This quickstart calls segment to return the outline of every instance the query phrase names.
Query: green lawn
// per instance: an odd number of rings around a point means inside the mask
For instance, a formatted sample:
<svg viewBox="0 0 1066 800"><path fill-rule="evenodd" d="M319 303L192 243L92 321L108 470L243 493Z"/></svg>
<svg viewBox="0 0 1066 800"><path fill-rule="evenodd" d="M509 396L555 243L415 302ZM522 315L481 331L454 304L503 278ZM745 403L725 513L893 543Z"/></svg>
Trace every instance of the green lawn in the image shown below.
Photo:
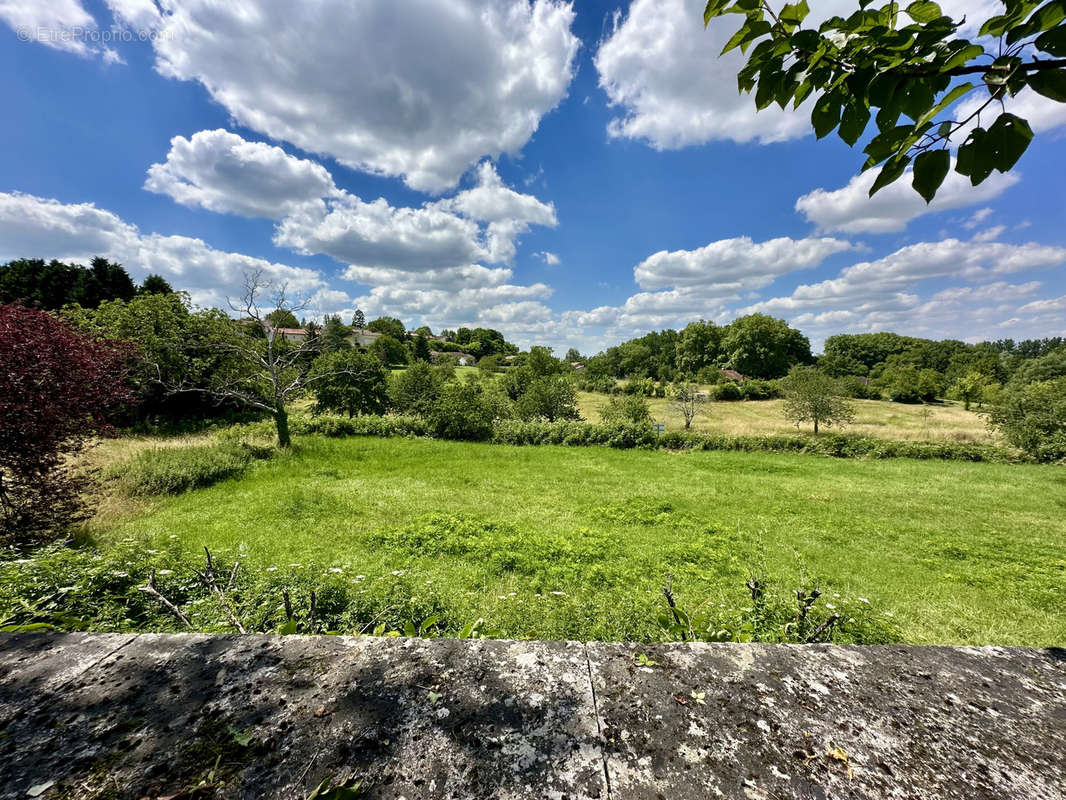
<svg viewBox="0 0 1066 800"><path fill-rule="evenodd" d="M690 609L743 604L748 571L754 567L791 590L806 576L831 594L866 598L879 615L887 611L904 639L913 643L1066 644L1066 471L1060 468L904 460L867 461L770 454L615 451L604 448L511 447L422 440L310 437L299 440L295 451L255 465L245 477L174 498L152 501L98 521L91 532L101 544L144 535L157 542L176 535L186 547L239 554L261 569L314 562L325 572L339 569L357 585L399 572L410 590L429 594L457 620L483 618L509 636L624 639L653 636L664 576L671 574L682 605Z"/></svg>

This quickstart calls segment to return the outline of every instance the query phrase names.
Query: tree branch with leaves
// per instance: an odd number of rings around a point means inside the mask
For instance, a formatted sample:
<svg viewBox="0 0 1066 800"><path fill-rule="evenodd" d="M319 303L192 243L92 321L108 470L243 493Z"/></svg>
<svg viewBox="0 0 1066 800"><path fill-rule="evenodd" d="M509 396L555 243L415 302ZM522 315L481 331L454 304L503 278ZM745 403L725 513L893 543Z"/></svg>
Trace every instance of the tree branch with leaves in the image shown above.
<svg viewBox="0 0 1066 800"><path fill-rule="evenodd" d="M737 76L740 92L753 92L759 110L776 103L782 108L797 108L813 96L811 124L818 139L836 130L842 140L854 147L873 119L878 130L865 147L864 171L881 166L869 195L897 180L912 166L912 187L930 203L952 167L951 146L959 147L953 168L977 186L994 171L1006 172L1013 168L1034 137L1029 122L1005 110L1005 100L1027 88L1058 102L1066 101L1066 0L1001 0L1005 11L982 22L976 42L956 36L965 21L945 16L936 2L917 0L904 7L895 1L873 9L871 0L859 0L858 9L848 17L833 16L815 28L802 26L810 12L806 0L784 5L778 12L765 0L709 0L704 11L704 24L728 14L742 14L745 22L724 46L723 54L737 48L750 56ZM962 98L974 91L984 91L988 97L964 119L956 119L947 112ZM985 128L983 122L990 113L996 118Z"/></svg>

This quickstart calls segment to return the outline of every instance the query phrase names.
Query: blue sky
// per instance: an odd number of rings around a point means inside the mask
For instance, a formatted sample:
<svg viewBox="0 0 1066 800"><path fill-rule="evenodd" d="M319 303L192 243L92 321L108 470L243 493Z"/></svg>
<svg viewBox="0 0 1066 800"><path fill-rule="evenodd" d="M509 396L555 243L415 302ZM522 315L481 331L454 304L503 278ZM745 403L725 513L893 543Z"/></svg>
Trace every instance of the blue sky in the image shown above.
<svg viewBox="0 0 1066 800"><path fill-rule="evenodd" d="M310 298L315 312L388 314L438 329L466 324L496 327L516 341L593 351L649 330L761 311L790 320L818 345L830 333L878 330L971 340L1066 335L1066 185L1062 179L1066 106L1023 94L1011 109L1029 118L1038 135L1015 171L974 188L955 175L928 209L904 182L867 200L858 153L834 137L818 142L808 133L807 110L755 112L752 98L736 95L736 58L717 58L732 21L703 30L699 1L645 0L623 3L412 0L408 3L258 0L221 4L200 0L0 0L0 87L9 122L0 129L0 260L34 257L86 260L97 253L119 260L137 277L157 271L202 304L221 305L238 290L244 270L259 268ZM997 7L995 0L948 0L943 8L976 17ZM812 2L822 16L849 9L848 0Z"/></svg>

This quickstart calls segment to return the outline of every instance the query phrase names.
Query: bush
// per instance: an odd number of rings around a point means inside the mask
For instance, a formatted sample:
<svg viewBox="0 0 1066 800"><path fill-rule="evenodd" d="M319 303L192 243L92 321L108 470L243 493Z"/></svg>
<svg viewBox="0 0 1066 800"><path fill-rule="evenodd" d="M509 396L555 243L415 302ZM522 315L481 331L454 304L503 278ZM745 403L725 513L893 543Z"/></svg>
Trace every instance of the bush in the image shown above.
<svg viewBox="0 0 1066 800"><path fill-rule="evenodd" d="M841 392L846 396L855 399L881 399L881 392L866 380L856 376L848 376L840 379L838 383Z"/></svg>
<svg viewBox="0 0 1066 800"><path fill-rule="evenodd" d="M752 379L739 384L739 389L741 396L744 400L758 401L778 398L782 396L780 385L777 380L770 380Z"/></svg>
<svg viewBox="0 0 1066 800"><path fill-rule="evenodd" d="M645 425L651 423L651 412L648 403L642 396L636 395L612 396L608 402L599 408L601 423L609 424L627 423L637 425Z"/></svg>
<svg viewBox="0 0 1066 800"><path fill-rule="evenodd" d="M254 458L268 457L272 451L243 445L223 443L211 445L161 448L144 452L110 470L108 474L116 479L119 489L128 495L174 495L198 488L203 488L228 479L240 476L249 466Z"/></svg>
<svg viewBox="0 0 1066 800"><path fill-rule="evenodd" d="M402 371L393 373L389 376L387 390L390 408L398 413L426 417L437 402L447 377L439 367L433 367L424 362L415 362Z"/></svg>
<svg viewBox="0 0 1066 800"><path fill-rule="evenodd" d="M1040 381L1028 384L1009 384L1002 392L997 405L991 408L987 415L990 425L1001 432L1007 441L1039 461L1057 461L1066 459L1066 377L1048 381Z"/></svg>
<svg viewBox="0 0 1066 800"><path fill-rule="evenodd" d="M290 426L295 434L316 434L333 438L349 436L407 437L424 437L430 435L430 427L423 418L410 416L382 416L366 415L356 418L323 415L308 419L295 419Z"/></svg>
<svg viewBox="0 0 1066 800"><path fill-rule="evenodd" d="M740 387L736 382L730 381L725 381L714 386L712 390L712 396L715 401L738 401L742 399L743 395Z"/></svg>
<svg viewBox="0 0 1066 800"><path fill-rule="evenodd" d="M518 417L525 420L540 419L554 421L562 419L571 420L580 419L574 387L569 378L559 375L550 375L534 378L515 403L515 412Z"/></svg>
<svg viewBox="0 0 1066 800"><path fill-rule="evenodd" d="M427 421L431 432L439 438L458 440L483 441L492 437L494 421L508 416L507 399L494 383L467 380L449 382L443 387L440 397L428 414Z"/></svg>

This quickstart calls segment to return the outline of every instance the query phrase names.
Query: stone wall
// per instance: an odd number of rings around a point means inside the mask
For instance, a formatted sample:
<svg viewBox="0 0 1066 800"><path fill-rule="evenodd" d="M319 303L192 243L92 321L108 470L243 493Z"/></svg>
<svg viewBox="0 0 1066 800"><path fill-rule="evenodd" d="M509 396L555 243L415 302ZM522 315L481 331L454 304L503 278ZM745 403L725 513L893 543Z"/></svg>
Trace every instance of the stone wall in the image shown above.
<svg viewBox="0 0 1066 800"><path fill-rule="evenodd" d="M359 790L332 798L755 798L1066 798L1066 651L1003 648L869 647L700 644L643 645L328 637L40 634L0 636L0 798L308 798L323 780L359 782Z"/></svg>

